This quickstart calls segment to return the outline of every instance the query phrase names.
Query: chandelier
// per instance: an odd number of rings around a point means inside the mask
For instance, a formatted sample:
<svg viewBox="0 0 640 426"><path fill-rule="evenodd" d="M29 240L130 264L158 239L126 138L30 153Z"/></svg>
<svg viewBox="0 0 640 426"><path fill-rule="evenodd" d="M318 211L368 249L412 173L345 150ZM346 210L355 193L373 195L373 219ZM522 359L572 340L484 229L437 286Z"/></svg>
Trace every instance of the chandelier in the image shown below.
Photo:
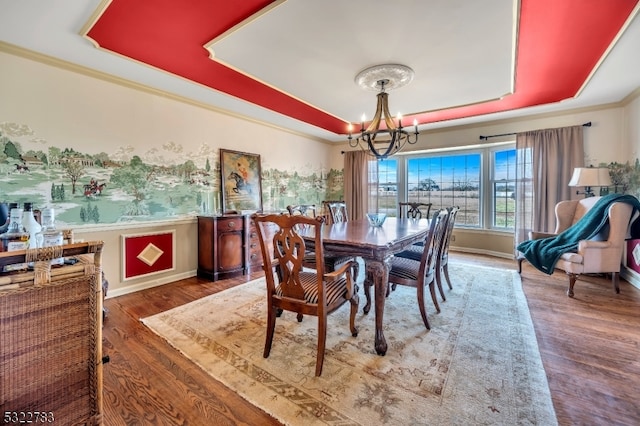
<svg viewBox="0 0 640 426"><path fill-rule="evenodd" d="M384 159L399 152L407 144L415 144L418 139L418 131L417 120L413 121L414 131L410 133L402 127L402 117L399 113L396 118L398 124L392 119L388 105L388 93L384 90L391 90L408 84L413 78L413 70L407 66L395 64L385 64L368 68L358 73L355 79L356 84L366 89L378 90L376 112L368 127L365 129L365 116L362 117L360 135L354 139L352 135L353 126L349 123L349 146L353 148L359 147L380 160ZM386 128L381 129L380 125L383 120Z"/></svg>

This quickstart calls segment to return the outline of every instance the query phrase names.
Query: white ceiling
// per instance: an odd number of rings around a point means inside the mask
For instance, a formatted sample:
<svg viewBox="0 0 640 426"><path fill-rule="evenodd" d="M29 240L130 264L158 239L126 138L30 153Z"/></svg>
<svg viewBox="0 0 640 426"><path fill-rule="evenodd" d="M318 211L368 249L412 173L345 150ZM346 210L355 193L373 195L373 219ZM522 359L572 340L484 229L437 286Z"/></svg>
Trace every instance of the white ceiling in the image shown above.
<svg viewBox="0 0 640 426"><path fill-rule="evenodd" d="M475 103L501 97L512 90L515 34L516 1L510 0L485 0L478 2L463 0L402 0L392 1L354 0L288 0L249 24L213 43L210 48L217 59L282 91L344 120L358 122L364 112L370 119L375 109L375 93L363 90L354 83L354 76L364 68L383 63L400 63L414 68L415 80L406 86L389 93L390 112L407 114ZM0 40L21 47L198 101L232 112L331 141L344 141L344 137L290 118L95 47L90 41L81 35L81 30L101 4L101 0L0 0ZM640 18L636 17L577 98L542 106L424 125L421 130L619 102L640 86ZM429 40L423 44L411 40Z"/></svg>

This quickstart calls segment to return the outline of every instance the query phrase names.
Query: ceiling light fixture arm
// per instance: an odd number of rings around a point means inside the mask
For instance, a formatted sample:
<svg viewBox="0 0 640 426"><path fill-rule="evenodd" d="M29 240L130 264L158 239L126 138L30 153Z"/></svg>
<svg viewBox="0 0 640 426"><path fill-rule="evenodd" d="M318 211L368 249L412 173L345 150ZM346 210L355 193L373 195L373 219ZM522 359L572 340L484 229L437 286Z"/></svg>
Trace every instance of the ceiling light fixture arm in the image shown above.
<svg viewBox="0 0 640 426"><path fill-rule="evenodd" d="M414 123L415 130L412 134L403 129L402 124L402 118L399 114L397 118L398 124L394 123L388 108L388 95L385 91L385 86L389 83L389 79L382 79L377 81L377 83L381 90L377 95L377 104L376 111L372 120L365 130L364 116L361 123L360 136L354 139L352 136L352 124L349 125L349 137L348 135L349 146L353 148L359 147L364 150L363 142L367 144L368 153L376 158L381 160L397 153L403 148L405 144L414 144L417 142L419 133L416 119ZM381 141L379 137L377 142L375 138L379 135L388 135L389 139ZM387 129L380 129L381 120L384 120ZM383 145L380 150L375 145L377 144Z"/></svg>

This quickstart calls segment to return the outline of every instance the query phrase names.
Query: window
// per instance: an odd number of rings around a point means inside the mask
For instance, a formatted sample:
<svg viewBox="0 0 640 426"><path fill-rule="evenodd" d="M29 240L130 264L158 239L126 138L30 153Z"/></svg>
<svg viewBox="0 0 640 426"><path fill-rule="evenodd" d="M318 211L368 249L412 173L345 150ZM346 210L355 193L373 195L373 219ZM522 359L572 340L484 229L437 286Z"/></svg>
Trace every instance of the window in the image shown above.
<svg viewBox="0 0 640 426"><path fill-rule="evenodd" d="M516 152L514 148L508 149L499 149L492 152L491 178L492 202L491 210L492 214L492 219L491 226L495 228L508 229L513 230L515 227L515 223L516 159Z"/></svg>
<svg viewBox="0 0 640 426"><path fill-rule="evenodd" d="M407 159L407 198L409 202L417 202L432 203L432 211L456 205L461 208L456 219L459 224L476 227L481 225L480 194L481 170L482 154L477 152L468 153L414 157Z"/></svg>
<svg viewBox="0 0 640 426"><path fill-rule="evenodd" d="M376 212L385 213L389 216L396 216L398 197L398 183L397 178L398 160L395 158L389 158L384 160L373 160L369 161L369 212Z"/></svg>
<svg viewBox="0 0 640 426"><path fill-rule="evenodd" d="M432 203L432 211L456 205L460 207L456 222L459 226L513 231L515 222L515 192L516 152L514 143L510 143L495 145L480 148L402 156L380 161L372 160L370 164L369 187L370 209L396 216L398 200Z"/></svg>

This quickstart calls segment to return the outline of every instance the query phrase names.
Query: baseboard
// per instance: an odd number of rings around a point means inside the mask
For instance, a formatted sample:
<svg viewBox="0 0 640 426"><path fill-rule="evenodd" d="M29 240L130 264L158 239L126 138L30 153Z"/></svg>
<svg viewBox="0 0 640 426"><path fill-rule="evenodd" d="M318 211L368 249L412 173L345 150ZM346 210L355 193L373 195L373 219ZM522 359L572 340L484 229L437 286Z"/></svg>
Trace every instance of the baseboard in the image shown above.
<svg viewBox="0 0 640 426"><path fill-rule="evenodd" d="M107 292L107 299L124 295L142 290L159 286L184 279L190 278L196 276L198 271L193 270L181 273L165 276L161 278L150 280L116 289Z"/></svg>
<svg viewBox="0 0 640 426"><path fill-rule="evenodd" d="M478 254L492 256L507 259L513 259L515 263L515 258L513 254L507 253L475 248L469 248L450 246L450 251L465 253Z"/></svg>
<svg viewBox="0 0 640 426"><path fill-rule="evenodd" d="M620 277L622 278L638 289L640 289L640 274L631 269L624 266L623 266L620 273Z"/></svg>

